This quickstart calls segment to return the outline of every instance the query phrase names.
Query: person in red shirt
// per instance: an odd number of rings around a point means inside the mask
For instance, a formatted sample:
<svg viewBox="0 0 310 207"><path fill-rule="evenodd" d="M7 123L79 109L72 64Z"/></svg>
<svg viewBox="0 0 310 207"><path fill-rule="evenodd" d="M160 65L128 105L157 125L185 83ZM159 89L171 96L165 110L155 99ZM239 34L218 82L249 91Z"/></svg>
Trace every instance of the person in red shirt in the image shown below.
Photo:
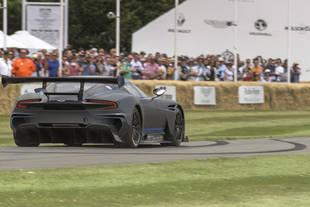
<svg viewBox="0 0 310 207"><path fill-rule="evenodd" d="M20 57L16 59L13 63L12 68L12 76L19 77L31 77L33 72L36 72L36 69L34 63L31 59L26 57L27 53L28 53L26 49L21 49L19 55Z"/></svg>

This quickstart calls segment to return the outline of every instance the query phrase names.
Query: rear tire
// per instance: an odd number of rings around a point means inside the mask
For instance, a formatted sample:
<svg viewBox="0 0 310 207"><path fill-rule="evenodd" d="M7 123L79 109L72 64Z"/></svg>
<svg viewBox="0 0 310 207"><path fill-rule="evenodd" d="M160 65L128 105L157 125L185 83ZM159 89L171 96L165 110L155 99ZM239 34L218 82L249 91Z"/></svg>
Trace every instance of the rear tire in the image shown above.
<svg viewBox="0 0 310 207"><path fill-rule="evenodd" d="M18 130L15 132L13 134L15 144L19 147L38 147L40 144L38 137L38 135L35 129L29 129L28 127L27 132L23 133L23 130Z"/></svg>

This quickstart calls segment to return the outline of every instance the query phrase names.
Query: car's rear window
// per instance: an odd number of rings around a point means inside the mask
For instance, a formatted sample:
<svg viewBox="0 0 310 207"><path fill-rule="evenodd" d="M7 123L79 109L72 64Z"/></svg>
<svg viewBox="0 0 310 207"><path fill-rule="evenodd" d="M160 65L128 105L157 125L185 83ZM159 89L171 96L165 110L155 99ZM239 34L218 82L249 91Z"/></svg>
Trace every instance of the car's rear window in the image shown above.
<svg viewBox="0 0 310 207"><path fill-rule="evenodd" d="M47 89L48 92L53 92L57 93L62 92L79 92L80 88L80 83L64 82L60 82L62 83L52 83L48 85L46 89ZM112 84L92 83L85 83L84 87L84 91L86 91L91 89L100 88L101 91L105 91L112 90L116 89L117 85Z"/></svg>

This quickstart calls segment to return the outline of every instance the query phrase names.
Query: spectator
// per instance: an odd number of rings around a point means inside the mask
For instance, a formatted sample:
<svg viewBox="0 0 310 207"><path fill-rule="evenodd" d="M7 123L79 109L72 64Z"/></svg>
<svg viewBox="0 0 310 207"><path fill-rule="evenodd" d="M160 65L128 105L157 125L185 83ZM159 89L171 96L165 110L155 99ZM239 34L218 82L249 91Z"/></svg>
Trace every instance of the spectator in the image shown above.
<svg viewBox="0 0 310 207"><path fill-rule="evenodd" d="M291 76L291 82L294 83L298 83L300 80L301 68L298 66L299 64L295 62L294 64L293 62L293 65L290 70Z"/></svg>
<svg viewBox="0 0 310 207"><path fill-rule="evenodd" d="M35 65L36 69L37 76L39 77L44 75L44 74L43 70L44 72L43 66L41 62L41 58L40 60L38 54L33 54L32 57L32 59Z"/></svg>
<svg viewBox="0 0 310 207"><path fill-rule="evenodd" d="M31 59L27 57L28 51L25 49L21 49L19 54L19 58L15 59L15 60L13 63L12 71L12 75L16 77L31 77L34 72L35 74L36 70L35 65Z"/></svg>
<svg viewBox="0 0 310 207"><path fill-rule="evenodd" d="M131 65L128 58L124 58L121 65L119 73L126 79L128 80L132 79L132 71L133 71L131 67Z"/></svg>
<svg viewBox="0 0 310 207"><path fill-rule="evenodd" d="M224 81L233 81L234 79L234 75L233 66L230 62L228 65L227 63L227 68L224 74Z"/></svg>
<svg viewBox="0 0 310 207"><path fill-rule="evenodd" d="M263 72L263 68L260 66L259 65L259 59L254 59L253 62L254 66L255 67L251 68L251 72L253 73L253 80L256 81L260 81L261 77L261 73Z"/></svg>
<svg viewBox="0 0 310 207"><path fill-rule="evenodd" d="M275 75L276 79L275 80L276 82L280 82L282 80L283 72L284 74L284 69L281 62L281 59L277 59L275 65Z"/></svg>
<svg viewBox="0 0 310 207"><path fill-rule="evenodd" d="M65 69L66 69L64 73L67 76L77 76L81 75L81 70L76 58L74 58L71 62L69 66L65 65Z"/></svg>
<svg viewBox="0 0 310 207"><path fill-rule="evenodd" d="M82 64L82 75L88 76L91 75L95 75L96 71L96 67L92 62L90 57L88 57L87 59L86 57L86 62Z"/></svg>
<svg viewBox="0 0 310 207"><path fill-rule="evenodd" d="M159 68L159 66L156 62L155 64L155 59L152 57L150 57L146 63L144 69L141 73L142 75L142 79L144 80L148 80L159 79L162 74L162 73Z"/></svg>
<svg viewBox="0 0 310 207"><path fill-rule="evenodd" d="M133 58L130 63L131 65L132 71L133 69L132 78L135 80L137 80L141 79L141 73L143 70L144 69L142 64L139 59L139 55L136 53L134 53L133 56Z"/></svg>
<svg viewBox="0 0 310 207"><path fill-rule="evenodd" d="M251 69L246 68L244 72L243 79L245 81L253 81L254 76L253 78L253 72L252 74Z"/></svg>
<svg viewBox="0 0 310 207"><path fill-rule="evenodd" d="M201 57L200 56L197 60L198 62L196 68L197 72L197 76L196 81L204 81L209 79L209 75L211 74L210 70L207 68L206 67L203 62L203 58Z"/></svg>
<svg viewBox="0 0 310 207"><path fill-rule="evenodd" d="M107 58L105 62L105 75L108 76L114 76L116 68L114 64L114 62L112 58Z"/></svg>
<svg viewBox="0 0 310 207"><path fill-rule="evenodd" d="M0 59L0 75L9 76L11 76L12 70L12 62L9 58L9 53L8 51L4 51L3 54L3 58Z"/></svg>
<svg viewBox="0 0 310 207"><path fill-rule="evenodd" d="M48 64L47 70L48 72L49 77L58 77L59 75L59 71L60 65L58 60L57 59L58 55L57 52L53 52L50 56L47 62Z"/></svg>
<svg viewBox="0 0 310 207"><path fill-rule="evenodd" d="M186 76L186 80L189 81L194 81L196 80L198 75L198 71L194 61L194 59L191 59L189 62L188 66L189 66L188 72L187 72Z"/></svg>
<svg viewBox="0 0 310 207"><path fill-rule="evenodd" d="M227 69L226 65L224 63L224 59L221 57L219 57L218 60L220 64L218 68L217 67L216 72L217 78L221 81L225 80L224 79L224 76L225 72Z"/></svg>
<svg viewBox="0 0 310 207"><path fill-rule="evenodd" d="M160 58L158 62L159 68L160 71L162 75L161 75L159 79L164 80L166 80L167 72L167 67L168 63L167 58L166 60L163 56L162 58Z"/></svg>
<svg viewBox="0 0 310 207"><path fill-rule="evenodd" d="M270 76L271 74L271 70L270 69L266 69L263 74L263 77L261 78L261 82L272 82L272 80Z"/></svg>

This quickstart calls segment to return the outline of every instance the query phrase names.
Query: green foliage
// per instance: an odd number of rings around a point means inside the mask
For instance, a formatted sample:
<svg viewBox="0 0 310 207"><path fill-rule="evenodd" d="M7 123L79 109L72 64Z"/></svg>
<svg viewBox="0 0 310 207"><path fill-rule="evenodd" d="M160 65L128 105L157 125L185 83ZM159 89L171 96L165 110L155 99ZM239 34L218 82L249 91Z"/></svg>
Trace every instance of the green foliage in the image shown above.
<svg viewBox="0 0 310 207"><path fill-rule="evenodd" d="M107 49L115 47L115 19L107 19L107 12L116 10L116 0L70 0L70 16L69 41L71 45L76 48L82 47L84 48L99 47ZM139 29L151 21L173 8L175 0L121 0L121 47L123 51L130 51L131 45L132 34ZM22 0L8 0L8 14L9 35L21 29L21 16ZM37 2L59 2L59 0L30 0ZM2 28L2 21L1 19L0 28ZM180 3L181 3L186 0L181 0Z"/></svg>

